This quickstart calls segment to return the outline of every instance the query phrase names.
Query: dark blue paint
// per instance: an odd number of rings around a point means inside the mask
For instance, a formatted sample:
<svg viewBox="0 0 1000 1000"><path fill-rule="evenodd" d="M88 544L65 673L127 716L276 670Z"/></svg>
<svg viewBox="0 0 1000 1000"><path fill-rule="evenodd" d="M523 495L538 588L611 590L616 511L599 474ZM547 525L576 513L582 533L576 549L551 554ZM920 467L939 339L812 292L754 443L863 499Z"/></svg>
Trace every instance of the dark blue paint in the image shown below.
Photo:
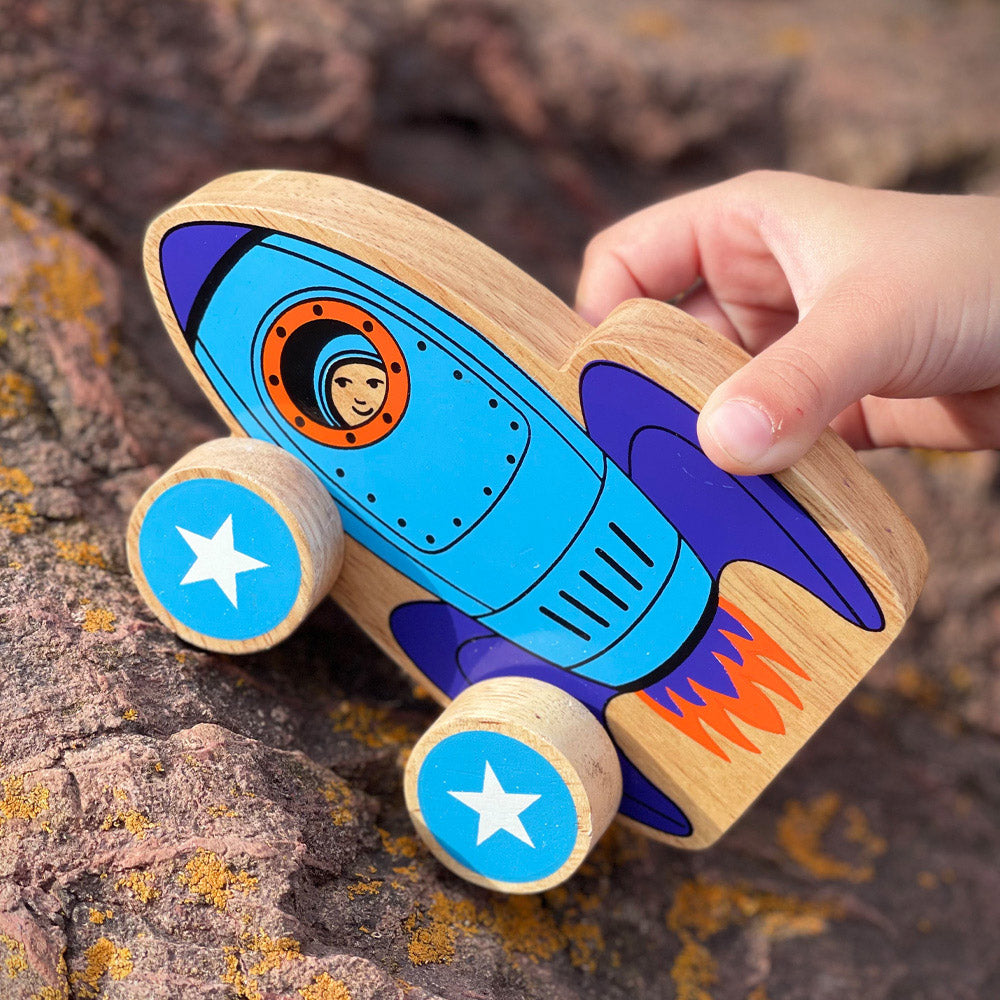
<svg viewBox="0 0 1000 1000"><path fill-rule="evenodd" d="M196 299L213 268L238 240L251 231L251 227L229 224L210 224L194 223L173 228L160 243L161 269L167 294L181 329L185 329Z"/></svg>

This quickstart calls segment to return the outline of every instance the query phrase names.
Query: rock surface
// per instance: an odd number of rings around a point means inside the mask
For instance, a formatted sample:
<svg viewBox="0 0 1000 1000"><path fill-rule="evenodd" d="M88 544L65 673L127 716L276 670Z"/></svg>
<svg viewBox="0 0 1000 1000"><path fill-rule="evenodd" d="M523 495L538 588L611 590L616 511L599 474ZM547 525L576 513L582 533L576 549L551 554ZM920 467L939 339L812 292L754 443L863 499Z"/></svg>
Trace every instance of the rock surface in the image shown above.
<svg viewBox="0 0 1000 1000"><path fill-rule="evenodd" d="M124 566L123 530L131 506L166 463L221 429L170 352L137 267L142 226L156 211L215 174L248 166L287 166L347 174L400 193L458 222L567 295L586 236L621 213L664 194L753 166L802 168L844 180L930 190L998 190L1000 17L995 4L850 0L834 9L808 2L628 3L493 0L186 0L170 3L28 1L5 8L0 65L0 999L84 997L335 1000L679 997L683 1000L970 1000L1000 995L1000 653L1000 471L995 456L877 455L871 462L926 537L934 570L910 627L886 659L717 849L689 857L613 829L576 879L540 898L506 898L471 888L445 873L412 838L401 798L400 762L435 710L329 605L278 650L239 660L185 648L142 607Z"/></svg>

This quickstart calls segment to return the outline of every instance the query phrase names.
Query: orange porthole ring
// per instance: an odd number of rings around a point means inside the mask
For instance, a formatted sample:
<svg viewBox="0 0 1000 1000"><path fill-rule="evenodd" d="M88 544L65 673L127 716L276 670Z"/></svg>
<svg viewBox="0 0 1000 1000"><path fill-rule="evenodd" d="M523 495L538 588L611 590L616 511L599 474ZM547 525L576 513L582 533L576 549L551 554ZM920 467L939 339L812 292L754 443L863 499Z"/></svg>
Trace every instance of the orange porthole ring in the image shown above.
<svg viewBox="0 0 1000 1000"><path fill-rule="evenodd" d="M261 363L264 381L269 397L283 417L298 431L317 443L340 448L354 448L366 446L381 440L394 429L404 412L409 397L409 378L406 363L398 344L383 324L365 310L352 304L331 298L311 298L294 305L282 312L268 329L263 342ZM381 358L386 372L386 396L380 408L366 423L351 428L336 428L315 420L299 408L289 395L281 375L282 352L300 327L318 319L328 319L345 323L369 340Z"/></svg>

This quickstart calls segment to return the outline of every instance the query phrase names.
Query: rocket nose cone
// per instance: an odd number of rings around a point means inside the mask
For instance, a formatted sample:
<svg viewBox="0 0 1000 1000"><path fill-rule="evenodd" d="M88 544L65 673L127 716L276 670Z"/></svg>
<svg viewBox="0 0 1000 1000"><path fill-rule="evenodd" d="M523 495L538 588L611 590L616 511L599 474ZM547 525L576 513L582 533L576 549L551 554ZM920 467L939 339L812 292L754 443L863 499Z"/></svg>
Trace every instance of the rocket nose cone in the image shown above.
<svg viewBox="0 0 1000 1000"><path fill-rule="evenodd" d="M252 231L251 227L225 223L188 223L170 230L160 243L160 265L166 292L180 327L186 332L197 299L213 269L238 241Z"/></svg>

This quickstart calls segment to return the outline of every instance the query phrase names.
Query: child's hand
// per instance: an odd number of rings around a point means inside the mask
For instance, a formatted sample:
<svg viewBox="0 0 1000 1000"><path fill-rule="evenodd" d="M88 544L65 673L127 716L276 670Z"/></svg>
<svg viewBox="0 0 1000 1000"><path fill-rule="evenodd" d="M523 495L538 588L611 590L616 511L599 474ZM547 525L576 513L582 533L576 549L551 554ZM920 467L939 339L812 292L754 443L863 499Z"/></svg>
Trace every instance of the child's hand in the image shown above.
<svg viewBox="0 0 1000 1000"><path fill-rule="evenodd" d="M783 469L802 456L828 423L856 447L903 445L961 449L1000 447L1000 198L929 196L858 189L799 175L761 172L747 175L652 206L601 232L586 249L577 295L577 310L596 324L619 302L638 295L667 300L687 292L680 306L757 356L710 395L698 423L700 443L713 462L734 473L762 473Z"/></svg>

